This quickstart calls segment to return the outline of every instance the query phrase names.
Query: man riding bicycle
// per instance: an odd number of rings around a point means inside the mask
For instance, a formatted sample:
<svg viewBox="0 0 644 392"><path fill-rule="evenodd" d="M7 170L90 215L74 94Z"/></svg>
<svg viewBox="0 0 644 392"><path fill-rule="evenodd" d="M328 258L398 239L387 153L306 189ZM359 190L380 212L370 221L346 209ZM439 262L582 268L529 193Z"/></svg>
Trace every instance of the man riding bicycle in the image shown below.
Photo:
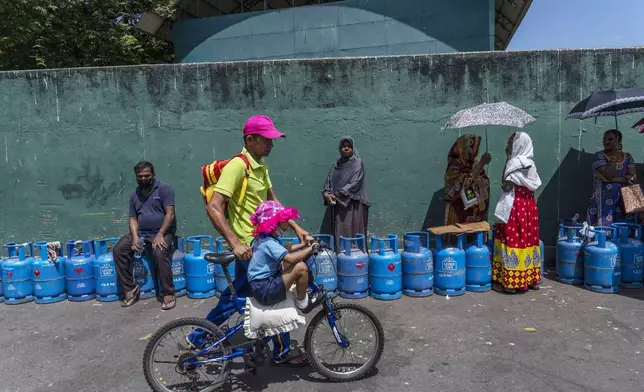
<svg viewBox="0 0 644 392"><path fill-rule="evenodd" d="M241 151L242 157L238 156L229 161L222 170L211 197L207 202L206 211L214 227L223 237L232 250L236 258L234 288L239 296L245 297L250 295L247 273L248 265L253 253L250 245L253 239L253 226L249 217L263 201L270 200L279 202L273 189L267 167L262 159L269 155L273 147L273 139L285 137L285 135L277 130L269 116L255 115L248 119L243 129L245 147ZM292 350L290 346L290 333L282 333L273 337L274 346L272 364L296 367L306 366L307 362L306 357L302 350ZM217 325L224 323L235 308L230 290L227 288L222 294L216 307L205 318ZM288 223L302 242L313 240L308 233L291 220ZM199 333L193 333L187 338L192 345L199 345ZM243 180L247 176L246 183L242 186Z"/></svg>

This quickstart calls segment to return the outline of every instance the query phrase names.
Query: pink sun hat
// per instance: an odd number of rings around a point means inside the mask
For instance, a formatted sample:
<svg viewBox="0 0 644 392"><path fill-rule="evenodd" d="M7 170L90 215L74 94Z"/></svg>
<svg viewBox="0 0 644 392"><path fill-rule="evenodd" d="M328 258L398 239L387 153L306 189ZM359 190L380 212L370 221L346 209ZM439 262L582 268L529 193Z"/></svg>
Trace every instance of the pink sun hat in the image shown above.
<svg viewBox="0 0 644 392"><path fill-rule="evenodd" d="M246 122L243 129L243 134L244 136L257 134L264 137L268 139L275 139L285 137L285 135L276 129L270 117L262 115L254 115L249 118Z"/></svg>
<svg viewBox="0 0 644 392"><path fill-rule="evenodd" d="M250 220L254 227L253 236L257 236L260 234L264 234L269 235L277 229L280 223L295 219L299 219L300 216L296 208L290 207L283 207L280 203L273 201L264 201L256 209L255 213L250 215Z"/></svg>

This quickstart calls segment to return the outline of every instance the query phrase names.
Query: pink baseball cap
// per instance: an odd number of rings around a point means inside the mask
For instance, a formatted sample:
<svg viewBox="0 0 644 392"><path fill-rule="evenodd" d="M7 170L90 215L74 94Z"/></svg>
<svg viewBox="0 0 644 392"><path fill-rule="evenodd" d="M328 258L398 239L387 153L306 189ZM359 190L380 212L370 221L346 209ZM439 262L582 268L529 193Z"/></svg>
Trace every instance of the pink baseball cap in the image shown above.
<svg viewBox="0 0 644 392"><path fill-rule="evenodd" d="M260 115L254 115L249 118L246 122L243 129L243 136L258 134L268 139L274 139L278 138L285 137L285 135L276 129L272 121L268 116Z"/></svg>

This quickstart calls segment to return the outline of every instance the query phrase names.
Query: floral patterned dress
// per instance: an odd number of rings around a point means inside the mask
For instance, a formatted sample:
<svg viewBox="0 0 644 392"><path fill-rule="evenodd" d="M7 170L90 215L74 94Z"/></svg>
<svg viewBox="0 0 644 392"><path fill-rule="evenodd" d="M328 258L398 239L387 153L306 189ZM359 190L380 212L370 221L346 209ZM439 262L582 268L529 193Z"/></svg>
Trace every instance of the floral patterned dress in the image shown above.
<svg viewBox="0 0 644 392"><path fill-rule="evenodd" d="M525 187L515 185L515 198L507 224L496 224L493 260L493 282L501 284L504 288L522 291L528 290L528 286L538 284L541 280L541 268L542 258L539 245L539 226L537 204L532 191Z"/></svg>
<svg viewBox="0 0 644 392"><path fill-rule="evenodd" d="M602 152L597 152L593 164L593 174L594 178L593 187L593 193L590 199L587 214L590 225L595 226L609 226L613 223L626 220L630 220L632 217L624 215L620 190L626 184L611 182L603 182L598 178L599 174L598 169L609 164L609 158ZM628 172L629 167L635 168L635 164L632 156L628 153L624 153L623 161L616 163L616 177L626 177Z"/></svg>

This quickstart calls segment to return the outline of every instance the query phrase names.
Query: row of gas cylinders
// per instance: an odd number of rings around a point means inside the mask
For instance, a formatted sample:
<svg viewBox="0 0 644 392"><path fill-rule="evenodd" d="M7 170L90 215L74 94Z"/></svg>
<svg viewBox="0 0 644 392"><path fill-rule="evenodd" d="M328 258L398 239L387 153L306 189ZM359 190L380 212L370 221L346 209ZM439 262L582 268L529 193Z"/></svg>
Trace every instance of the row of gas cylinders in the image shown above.
<svg viewBox="0 0 644 392"><path fill-rule="evenodd" d="M49 259L46 242L26 243L22 244L10 243L4 245L0 265L0 301L9 304L20 304L33 301L40 304L56 303L66 299L73 302L79 302L95 299L101 302L112 302L123 298L118 282L112 250L119 238L106 238L99 240L78 241L72 240L66 242L66 255L61 248L55 262ZM223 266L208 263L204 258L205 254L211 252L223 253L225 249L223 237L215 239L211 236L189 236L184 247L184 239L178 236L172 260L173 280L176 298L187 294L189 298L198 299L209 298L222 293L229 286ZM159 285L153 261L144 254L133 259L134 278L140 288L140 298L156 297ZM335 266L336 256L330 257L320 256L314 274L319 284L337 285ZM333 236L319 235L323 243L333 245ZM235 266L233 262L226 268L232 280L235 276Z"/></svg>
<svg viewBox="0 0 644 392"><path fill-rule="evenodd" d="M642 225L627 223L616 223L608 227L599 227L588 231L595 234L591 241L580 233L583 227L579 225L573 225L568 222L561 222L556 249L556 279L565 284L582 285L589 290L602 293L619 293L622 288L639 288L644 287L644 244L642 240Z"/></svg>
<svg viewBox="0 0 644 392"><path fill-rule="evenodd" d="M434 294L457 296L469 291L482 292L492 288L491 241L484 243L484 233L478 233L472 244L464 244L464 236L459 236L454 247L444 247L442 237L436 236L436 249L430 250L430 235L426 232L410 232L404 234L404 251L398 252L398 236L390 235L386 238L371 237L370 251L368 253L365 235L360 234L353 238L340 237L339 254L335 254L333 236L317 235L324 246L324 251L307 261L318 285L322 285L329 293L347 298L363 298L369 296L382 300L393 300L405 295L416 297L428 296ZM56 262L50 261L47 255L47 244L43 242L20 244L10 243L3 246L5 258L0 261L2 280L0 298L9 304L18 304L34 300L38 303L52 303L64 300L83 301L94 299L104 302L118 301L122 294L116 278L116 270L111 249L118 239L108 238L95 241L67 241L66 246L67 256L61 251ZM209 298L223 292L229 285L222 266L209 263L203 258L207 252L224 252L224 239L203 235L187 237L185 250L183 240L179 236L172 262L173 277L176 297L187 294L190 298ZM153 262L145 255L134 258L134 277L141 289L141 298L155 297L158 285ZM235 277L235 266L233 262L227 268L230 278ZM297 238L280 238L282 244L298 242Z"/></svg>
<svg viewBox="0 0 644 392"><path fill-rule="evenodd" d="M369 296L379 300L394 300L400 298L403 294L414 297L425 297L434 294L456 296L463 295L466 291L483 292L492 290L492 255L493 239L484 242L484 233L476 233L474 242L464 244L465 235L458 235L455 246L445 246L441 236L435 236L436 249L430 249L430 234L426 232L407 232L403 236L404 249L400 253L398 247L398 236L390 234L387 238L371 237L370 252L366 251L365 236L359 235L355 238L340 237L339 252L337 256L337 286L331 283L327 290L337 287L337 291L342 298L363 298ZM543 275L543 263L541 263L541 272ZM543 244L540 252L543 254Z"/></svg>
<svg viewBox="0 0 644 392"><path fill-rule="evenodd" d="M106 239L81 241L71 240L66 242L65 251L61 248L55 261L49 260L47 242L40 242L20 244L8 243L3 246L2 258L0 258L0 301L9 304L20 304L33 301L40 304L56 303L65 300L80 302L95 299L102 302L113 302L123 297L117 279L117 273L111 249L118 242L118 238L104 238ZM135 257L133 261L134 278L141 289L141 298L156 297L158 285L153 262L145 254L140 257ZM186 286L183 268L183 239L179 237L176 246L172 261L173 278L177 297L186 294Z"/></svg>

